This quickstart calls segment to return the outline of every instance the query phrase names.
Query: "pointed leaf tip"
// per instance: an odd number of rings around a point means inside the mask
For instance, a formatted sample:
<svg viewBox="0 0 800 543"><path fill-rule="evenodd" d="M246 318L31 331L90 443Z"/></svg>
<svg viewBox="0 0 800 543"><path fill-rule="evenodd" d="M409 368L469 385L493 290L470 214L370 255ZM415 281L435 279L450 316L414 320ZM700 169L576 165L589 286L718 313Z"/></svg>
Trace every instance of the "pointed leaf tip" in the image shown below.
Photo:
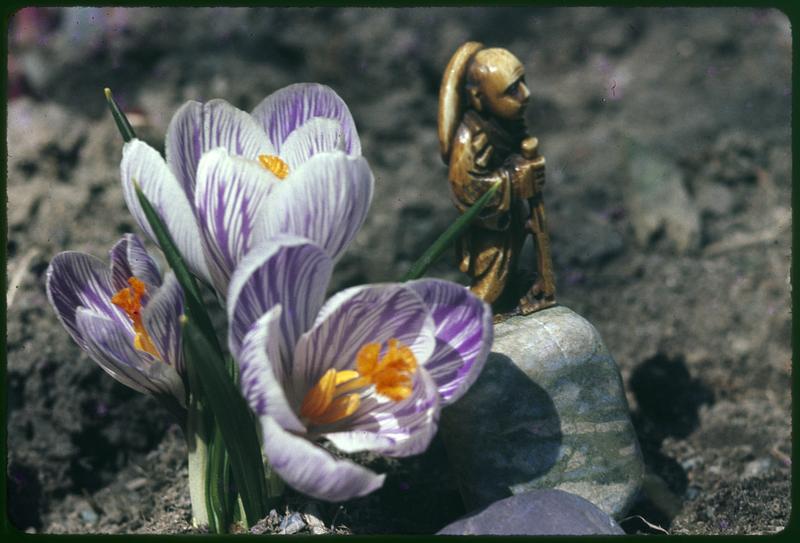
<svg viewBox="0 0 800 543"><path fill-rule="evenodd" d="M125 142L128 142L137 137L128 119L120 109L114 98L110 88L106 87L104 91L105 96L115 122Z"/></svg>

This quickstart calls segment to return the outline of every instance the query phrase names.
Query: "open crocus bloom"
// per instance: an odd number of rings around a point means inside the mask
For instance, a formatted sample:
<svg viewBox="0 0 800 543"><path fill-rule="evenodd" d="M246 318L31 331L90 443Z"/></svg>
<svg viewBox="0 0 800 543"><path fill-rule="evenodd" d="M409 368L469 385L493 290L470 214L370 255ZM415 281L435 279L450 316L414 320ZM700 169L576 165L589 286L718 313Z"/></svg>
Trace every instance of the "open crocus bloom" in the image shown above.
<svg viewBox="0 0 800 543"><path fill-rule="evenodd" d="M367 494L382 485L384 477L348 460L336 458L313 442L324 438L345 453L369 450L389 456L407 456L425 451L435 433L441 406L457 400L478 377L491 347L493 330L491 308L462 286L442 280L422 280L399 284L380 284L354 287L340 292L323 304L333 262L323 248L310 241L284 234L264 243L245 257L233 274L228 295L229 347L240 367L242 393L262 422L264 452L277 473L291 486L315 498L340 501Z"/></svg>
<svg viewBox="0 0 800 543"><path fill-rule="evenodd" d="M179 318L183 311L183 295L178 282L171 272L162 279L159 269L136 236L128 233L110 249L110 267L91 255L71 251L60 253L53 258L47 271L46 286L48 298L59 319L72 337L103 369L119 382L135 390L154 395L174 411L180 413L185 405L185 390L181 376L184 367L181 347Z"/></svg>
<svg viewBox="0 0 800 543"><path fill-rule="evenodd" d="M255 245L279 233L289 233L306 237L318 243L335 260L350 243L365 219L372 198L373 176L365 159L360 156L360 143L351 114L343 101L331 88L317 84L295 84L275 92L248 114L219 99L204 103L188 102L175 114L169 126L166 142L166 161L149 145L136 139L124 144L121 172L126 203L142 229L155 239L135 194L134 181L138 183L165 223L177 246L192 271L214 287L223 299L232 273L240 259Z"/></svg>

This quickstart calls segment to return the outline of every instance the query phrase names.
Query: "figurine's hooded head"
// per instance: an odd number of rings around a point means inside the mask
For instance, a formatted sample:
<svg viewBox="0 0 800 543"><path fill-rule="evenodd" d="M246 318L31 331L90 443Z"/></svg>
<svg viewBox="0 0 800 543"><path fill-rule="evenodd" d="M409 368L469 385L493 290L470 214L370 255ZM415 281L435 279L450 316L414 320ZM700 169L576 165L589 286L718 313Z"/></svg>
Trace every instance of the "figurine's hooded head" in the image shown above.
<svg viewBox="0 0 800 543"><path fill-rule="evenodd" d="M483 49L483 44L476 42L467 42L458 49L451 59L446 69L440 90L439 111L439 131L440 149L444 162L448 161L452 139L463 111L467 106L505 121L513 121L522 119L530 94L524 79L524 68L520 61L507 50L500 48Z"/></svg>
<svg viewBox="0 0 800 543"><path fill-rule="evenodd" d="M494 116L504 120L517 120L522 118L530 95L524 80L524 67L516 57L505 49L497 48L479 50L473 57L467 71L466 89L470 102L471 107L479 111L485 110Z"/></svg>

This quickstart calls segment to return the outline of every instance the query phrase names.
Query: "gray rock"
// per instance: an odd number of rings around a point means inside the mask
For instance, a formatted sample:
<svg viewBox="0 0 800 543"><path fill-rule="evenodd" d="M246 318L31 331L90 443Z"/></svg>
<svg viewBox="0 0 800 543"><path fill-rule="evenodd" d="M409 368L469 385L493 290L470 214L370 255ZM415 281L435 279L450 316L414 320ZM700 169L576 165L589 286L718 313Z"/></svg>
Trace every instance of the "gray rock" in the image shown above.
<svg viewBox="0 0 800 543"><path fill-rule="evenodd" d="M437 535L620 535L625 533L617 523L592 503L574 494L558 490L533 490L497 501L481 511L458 520L439 531Z"/></svg>
<svg viewBox="0 0 800 543"><path fill-rule="evenodd" d="M594 327L586 320L566 307L556 306L525 317L517 316L496 325L493 349L482 374L464 397L442 412L441 431L467 510L483 507L502 498L534 489L559 489L574 493L596 504L606 513L618 518L628 509L641 484L644 466L617 366Z"/></svg>
<svg viewBox="0 0 800 543"><path fill-rule="evenodd" d="M625 193L625 204L629 211L636 238L640 245L646 246L657 232L663 230L677 252L684 253L698 248L700 243L700 218L698 210L686 191L683 176L677 164L637 144L630 143L627 186Z"/></svg>

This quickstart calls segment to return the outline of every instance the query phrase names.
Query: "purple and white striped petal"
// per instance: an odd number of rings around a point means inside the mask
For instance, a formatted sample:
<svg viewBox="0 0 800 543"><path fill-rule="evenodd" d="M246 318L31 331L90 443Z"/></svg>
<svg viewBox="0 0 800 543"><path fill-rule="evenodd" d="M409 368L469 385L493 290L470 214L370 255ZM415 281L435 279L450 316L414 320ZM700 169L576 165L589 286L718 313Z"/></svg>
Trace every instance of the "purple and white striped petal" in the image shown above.
<svg viewBox="0 0 800 543"><path fill-rule="evenodd" d="M265 199L278 181L276 177L256 162L232 156L224 148L218 148L204 154L199 163L195 196L195 206L201 233L204 241L203 248L215 288L224 298L232 272L241 259L252 247L252 234L256 220L263 220L261 216Z"/></svg>
<svg viewBox="0 0 800 543"><path fill-rule="evenodd" d="M317 117L333 119L339 121L344 143L344 150L350 155L361 155L361 145L352 116L346 104L330 87L315 83L298 83L282 88L266 98L253 110L252 115L268 135L278 155L282 154L283 146L291 133L311 119Z"/></svg>
<svg viewBox="0 0 800 543"><path fill-rule="evenodd" d="M111 303L110 274L105 264L95 257L77 252L69 251L60 253L53 258L46 273L46 289L48 298L62 324L80 347L86 349L86 342L78 326L76 314L77 310L82 307L95 314L116 321L120 326L126 323L126 316Z"/></svg>
<svg viewBox="0 0 800 543"><path fill-rule="evenodd" d="M153 385L145 378L146 366L133 346L132 330L127 330L114 321L82 307L76 311L76 324L85 342L85 349L92 359L116 380L125 385L142 393L152 392Z"/></svg>
<svg viewBox="0 0 800 543"><path fill-rule="evenodd" d="M243 395L254 412L259 416L268 415L277 421L284 429L305 434L306 429L292 410L284 392L284 384L277 379L274 367L280 368L280 357L278 336L280 332L279 323L282 307L277 305L255 322L244 337L238 361L240 376L240 385Z"/></svg>
<svg viewBox="0 0 800 543"><path fill-rule="evenodd" d="M492 346L493 334L493 318L491 308L466 288L451 282L437 279L423 279L406 283L407 286L417 292L429 309L436 326L436 347L433 354L425 366L436 382L444 405L448 405L460 398L475 381L482 370Z"/></svg>
<svg viewBox="0 0 800 543"><path fill-rule="evenodd" d="M124 195L127 206L139 225L153 241L157 241L138 200L134 186L134 181L138 182L142 190L166 225L173 240L184 259L193 272L210 283L210 276L203 252L200 234L192 205L159 153L144 142L135 139L124 144L121 171Z"/></svg>
<svg viewBox="0 0 800 543"><path fill-rule="evenodd" d="M429 445L438 428L439 406L439 396L436 384L424 367L419 367L414 377L414 385L412 393L408 398L399 402L383 399L376 395L362 400L358 410L350 417L342 421L347 427L322 435L342 451L348 453L370 450L387 456L402 457L422 453Z"/></svg>
<svg viewBox="0 0 800 543"><path fill-rule="evenodd" d="M109 252L111 264L111 290L116 292L129 286L128 278L135 277L142 281L151 289L157 288L161 283L161 275L158 265L147 252L141 240L135 234L125 234L112 248Z"/></svg>
<svg viewBox="0 0 800 543"><path fill-rule="evenodd" d="M215 99L204 104L194 101L188 102L181 107L172 118L168 128L165 148L167 163L182 187L189 201L193 201L197 171L200 160L206 152L219 147L226 149L230 154L254 160L261 154L276 154L265 133L250 115L236 108L223 100Z"/></svg>
<svg viewBox="0 0 800 543"><path fill-rule="evenodd" d="M364 157L350 157L340 152L315 155L296 171L292 173L272 191L265 204L270 212L263 215L263 222L254 232L256 243L269 239L280 233L285 233L305 237L320 245L335 261L350 244L365 220L372 198L374 181L371 171Z"/></svg>
<svg viewBox="0 0 800 543"><path fill-rule="evenodd" d="M344 290L327 301L321 310L312 328L300 337L295 348L292 380L295 398L303 398L309 389L314 386L328 369L344 370L352 368L357 354L361 347L369 343L385 344L392 337L411 349L420 365L424 365L432 353L435 345L434 324L425 305L416 293L400 284L384 284L355 287Z"/></svg>
<svg viewBox="0 0 800 543"><path fill-rule="evenodd" d="M142 323L159 354L163 357L163 361L174 368L181 375L184 371L184 365L181 344L181 336L180 317L183 313L183 291L173 272L169 271L166 275L162 286L151 295L149 301L142 311Z"/></svg>
<svg viewBox="0 0 800 543"><path fill-rule="evenodd" d="M125 329L113 321L98 315L81 307L77 313L77 323L86 341L86 350L95 362L115 379L134 390L159 396L171 396L177 399L180 405L185 405L185 391L182 380L175 369L147 354L133 348L133 337L130 329Z"/></svg>
<svg viewBox="0 0 800 543"><path fill-rule="evenodd" d="M271 417L265 416L260 419L263 432L263 450L273 468L285 482L300 492L315 498L333 502L340 502L365 495L381 487L386 475L379 475L348 460L335 458L322 448L313 444L304 437L293 435L285 430Z"/></svg>
<svg viewBox="0 0 800 543"><path fill-rule="evenodd" d="M292 351L299 335L309 328L324 300L324 296L332 271L332 263L322 249L307 240L291 236L281 236L254 249L242 260L232 276L229 288L227 303L229 322L229 349L235 359L239 358L242 341L252 325L265 313L280 303L283 308L280 318L279 346L281 359L281 365L274 365L279 381L290 371Z"/></svg>
<svg viewBox="0 0 800 543"><path fill-rule="evenodd" d="M289 172L294 171L316 154L325 152L344 151L344 139L340 123L336 120L318 117L309 120L290 134L284 143L281 150L281 157L289 166Z"/></svg>

